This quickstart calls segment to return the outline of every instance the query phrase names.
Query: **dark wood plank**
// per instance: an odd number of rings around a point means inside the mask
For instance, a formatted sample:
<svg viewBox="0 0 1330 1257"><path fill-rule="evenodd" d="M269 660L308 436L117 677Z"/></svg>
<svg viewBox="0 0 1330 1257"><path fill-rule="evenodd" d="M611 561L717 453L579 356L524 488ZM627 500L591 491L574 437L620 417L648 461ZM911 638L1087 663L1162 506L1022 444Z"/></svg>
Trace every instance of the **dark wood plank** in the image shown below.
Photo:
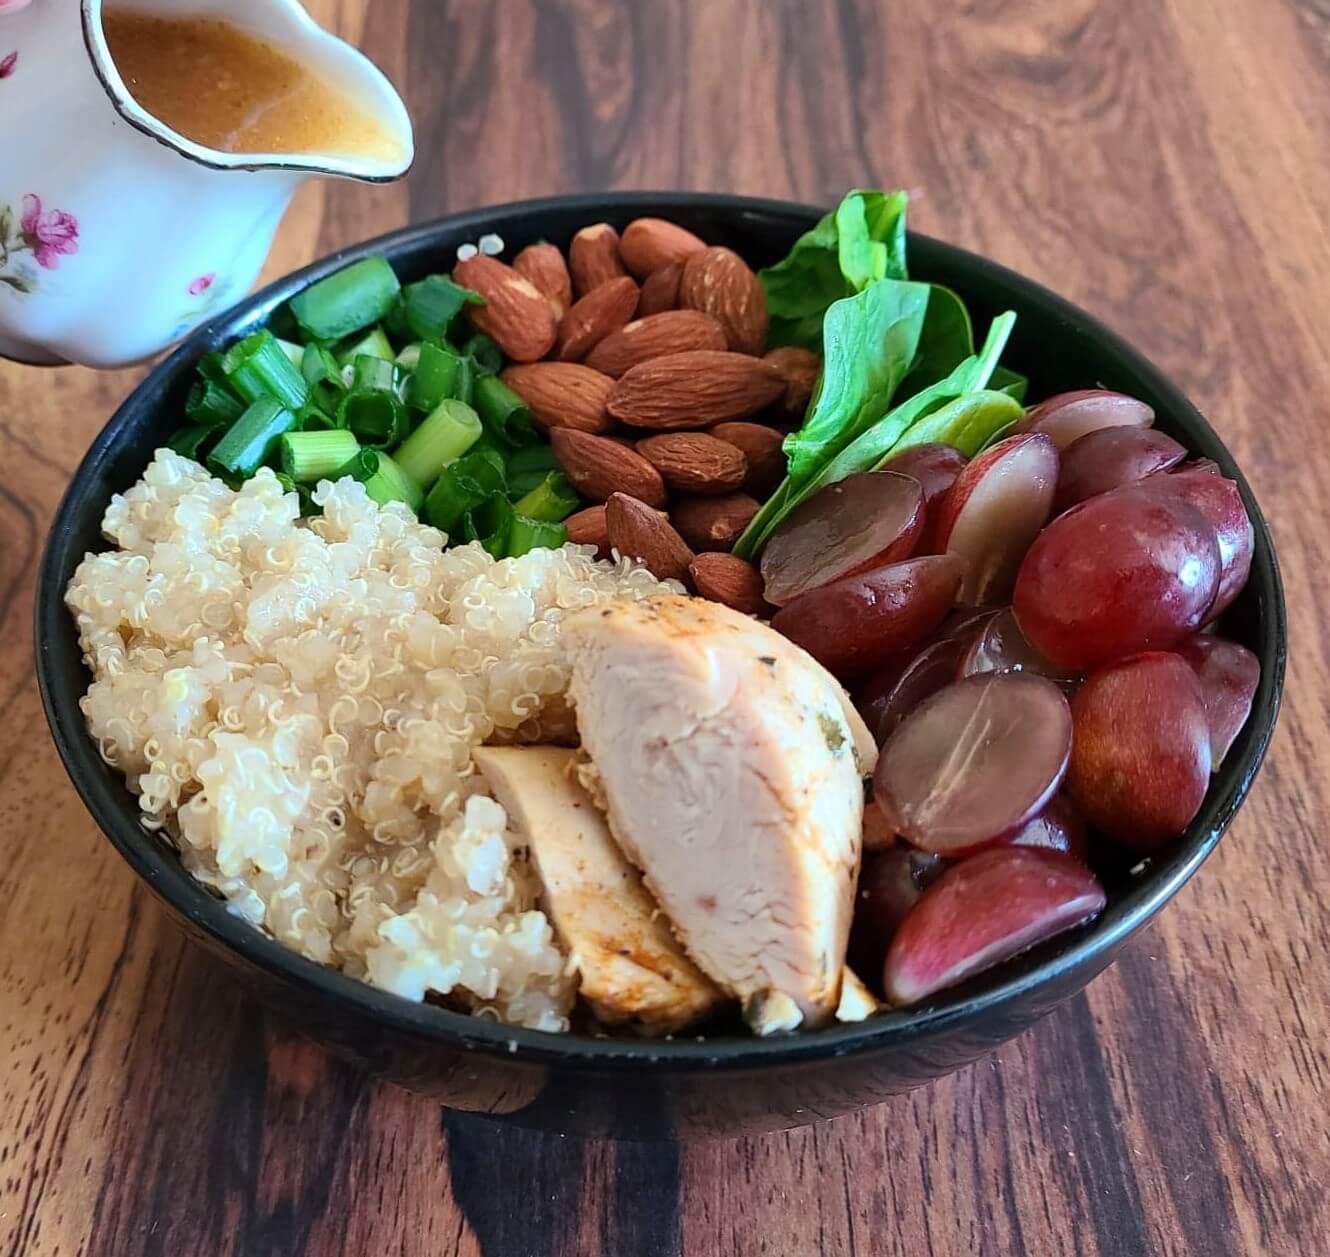
<svg viewBox="0 0 1330 1257"><path fill-rule="evenodd" d="M599 187L696 187L828 201L850 184L906 185L916 226L994 256L1079 300L1147 350L1197 398L1245 466L1277 534L1290 600L1294 644L1288 698L1271 758L1232 835L1155 928L1082 996L988 1061L877 1110L782 1136L672 1148L603 1145L506 1130L375 1083L270 1026L214 963L186 948L83 815L42 732L29 646L33 572L48 518L82 449L139 374L0 368L0 828L8 855L0 875L0 1257L114 1253L459 1254L1027 1254L1058 1257L1319 1252L1329 1231L1325 950L1330 947L1327 704L1324 385L1330 367L1321 311L1329 284L1330 18L1321 0L1120 0L974 0L947 8L916 0L700 0L624 5L598 0L314 0L310 11L365 47L402 86L418 124L420 159L409 180L388 188L312 185L298 195L268 269L276 275L326 250L413 220L485 203Z"/></svg>

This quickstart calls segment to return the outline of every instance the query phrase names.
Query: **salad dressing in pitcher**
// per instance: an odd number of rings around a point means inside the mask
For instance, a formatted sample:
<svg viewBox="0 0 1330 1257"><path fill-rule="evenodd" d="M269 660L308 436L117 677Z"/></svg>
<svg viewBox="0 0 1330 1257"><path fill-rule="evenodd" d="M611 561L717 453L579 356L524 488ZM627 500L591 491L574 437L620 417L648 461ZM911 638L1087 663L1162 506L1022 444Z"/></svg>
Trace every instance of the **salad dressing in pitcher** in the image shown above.
<svg viewBox="0 0 1330 1257"><path fill-rule="evenodd" d="M393 158L401 156L401 147L385 126L362 106L281 49L228 22L203 15L173 16L109 7L103 11L102 24L109 51L129 91L144 109L193 142L227 153L330 152Z"/></svg>

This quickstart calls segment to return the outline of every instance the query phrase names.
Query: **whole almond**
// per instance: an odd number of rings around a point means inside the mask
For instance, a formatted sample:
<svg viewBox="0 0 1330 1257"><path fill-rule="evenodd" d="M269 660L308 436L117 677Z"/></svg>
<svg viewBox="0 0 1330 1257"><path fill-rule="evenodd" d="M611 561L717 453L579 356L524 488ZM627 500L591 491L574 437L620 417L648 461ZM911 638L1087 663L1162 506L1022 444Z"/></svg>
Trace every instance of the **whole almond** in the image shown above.
<svg viewBox="0 0 1330 1257"><path fill-rule="evenodd" d="M630 272L639 279L645 279L662 267L674 262L679 262L707 247L704 241L686 229L664 219L645 217L631 221L623 231L619 246L620 257Z"/></svg>
<svg viewBox="0 0 1330 1257"><path fill-rule="evenodd" d="M821 359L809 349L796 346L786 346L770 350L762 358L780 372L786 383L785 395L782 401L782 408L790 419L802 420L821 372Z"/></svg>
<svg viewBox="0 0 1330 1257"><path fill-rule="evenodd" d="M769 617L776 610L765 601L763 580L757 569L744 560L728 553L713 552L698 554L688 569L697 594L749 615Z"/></svg>
<svg viewBox="0 0 1330 1257"><path fill-rule="evenodd" d="M627 494L651 506L662 506L666 499L664 482L658 471L643 457L631 448L613 440L565 427L551 430L550 437L556 459L567 478L583 496L597 502L604 502L616 493Z"/></svg>
<svg viewBox="0 0 1330 1257"><path fill-rule="evenodd" d="M787 459L782 446L784 435L779 430L755 423L738 421L719 424L710 430L711 435L738 448L743 453L747 463L747 475L741 487L759 498L765 498L786 475Z"/></svg>
<svg viewBox="0 0 1330 1257"><path fill-rule="evenodd" d="M574 513L565 520L566 540L570 543L596 546L598 558L608 557L609 549L605 505L595 505Z"/></svg>
<svg viewBox="0 0 1330 1257"><path fill-rule="evenodd" d="M572 285L567 265L561 252L556 246L547 242L540 242L523 248L514 258L513 267L549 299L555 311L556 319L560 318L572 304Z"/></svg>
<svg viewBox="0 0 1330 1257"><path fill-rule="evenodd" d="M625 493L613 493L606 503L607 532L611 547L622 556L639 560L659 579L685 580L694 555L682 538L663 515L652 509L650 504Z"/></svg>
<svg viewBox="0 0 1330 1257"><path fill-rule="evenodd" d="M729 551L760 509L759 501L747 494L739 493L718 497L692 497L678 498L671 504L670 515L672 523L692 548L700 552Z"/></svg>
<svg viewBox="0 0 1330 1257"><path fill-rule="evenodd" d="M694 350L654 358L630 368L618 381L608 403L611 415L631 426L664 430L703 428L723 421L746 418L782 396L785 384L777 371L759 359L733 352Z"/></svg>
<svg viewBox="0 0 1330 1257"><path fill-rule="evenodd" d="M678 304L678 296L683 268L683 262L674 262L653 272L643 283L636 314L638 318L644 318L654 314L675 309Z"/></svg>
<svg viewBox="0 0 1330 1257"><path fill-rule="evenodd" d="M734 491L744 484L748 469L744 455L737 446L704 433L690 432L661 433L637 442L636 450L659 471L668 489L687 493L718 495Z"/></svg>
<svg viewBox="0 0 1330 1257"><path fill-rule="evenodd" d="M614 386L611 378L580 364L551 362L541 362L505 368L500 375L501 380L525 401L537 425L544 429L569 428L584 432L599 433L613 426L607 411L608 398Z"/></svg>
<svg viewBox="0 0 1330 1257"><path fill-rule="evenodd" d="M575 293L579 298L592 291L601 284L628 275L619 255L619 236L617 231L606 222L584 227L575 234L570 244L568 261Z"/></svg>
<svg viewBox="0 0 1330 1257"><path fill-rule="evenodd" d="M619 377L636 364L667 354L697 349L726 350L724 331L713 318L699 311L689 310L670 310L635 320L602 339L586 358L587 364L613 377Z"/></svg>
<svg viewBox="0 0 1330 1257"><path fill-rule="evenodd" d="M602 283L571 306L560 323L557 344L557 356L562 361L579 361L608 335L621 329L632 319L638 300L638 285L630 278L625 276Z"/></svg>
<svg viewBox="0 0 1330 1257"><path fill-rule="evenodd" d="M759 280L746 262L730 249L713 246L689 257L684 264L678 298L681 307L701 310L715 317L725 329L730 349L740 353L760 355L765 347L768 325L765 292Z"/></svg>
<svg viewBox="0 0 1330 1257"><path fill-rule="evenodd" d="M493 339L507 357L519 362L533 362L545 356L553 346L557 333L557 322L547 298L529 281L511 267L489 256L478 255L455 265L452 276L454 282L477 293L485 299L485 305L467 305L468 316L475 327Z"/></svg>

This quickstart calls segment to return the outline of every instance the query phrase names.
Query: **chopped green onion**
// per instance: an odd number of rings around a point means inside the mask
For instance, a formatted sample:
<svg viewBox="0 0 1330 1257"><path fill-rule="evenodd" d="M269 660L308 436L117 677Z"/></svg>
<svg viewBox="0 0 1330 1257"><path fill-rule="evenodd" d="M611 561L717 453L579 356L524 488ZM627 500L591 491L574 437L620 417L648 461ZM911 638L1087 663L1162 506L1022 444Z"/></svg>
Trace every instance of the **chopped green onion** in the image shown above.
<svg viewBox="0 0 1330 1257"><path fill-rule="evenodd" d="M549 473L537 471L519 472L508 476L508 485L509 495L514 501L533 491L543 483Z"/></svg>
<svg viewBox="0 0 1330 1257"><path fill-rule="evenodd" d="M310 343L304 347L301 363L302 374L312 389L325 382L340 392L346 387L342 379L340 366L333 354L325 346L315 343Z"/></svg>
<svg viewBox="0 0 1330 1257"><path fill-rule="evenodd" d="M198 372L201 377L229 388L230 386L224 367L224 353L220 351L215 351L205 354L199 361L197 367Z"/></svg>
<svg viewBox="0 0 1330 1257"><path fill-rule="evenodd" d="M413 335L406 318L404 297L399 293L391 308L379 323L390 339L400 342L412 340Z"/></svg>
<svg viewBox="0 0 1330 1257"><path fill-rule="evenodd" d="M385 452L363 448L358 454L334 474L334 479L350 476L364 485L370 498L382 505L392 501L403 501L415 512L420 510L424 496L423 491Z"/></svg>
<svg viewBox="0 0 1330 1257"><path fill-rule="evenodd" d="M565 544L568 535L564 523L533 519L523 516L515 507L515 513L509 527L505 548L505 557L519 557L536 548L556 549Z"/></svg>
<svg viewBox="0 0 1330 1257"><path fill-rule="evenodd" d="M292 312L309 337L321 340L336 340L378 322L393 308L400 289L399 282L386 258L374 257L361 260L320 281L296 296L289 303Z"/></svg>
<svg viewBox="0 0 1330 1257"><path fill-rule="evenodd" d="M495 559L507 557L509 537L514 521L513 507L505 497L495 494L470 511L463 517L463 535L467 541L478 541Z"/></svg>
<svg viewBox="0 0 1330 1257"><path fill-rule="evenodd" d="M424 515L428 523L446 533L452 533L463 516L493 495L503 496L505 488L503 458L497 451L472 447L472 451L445 467L427 496L424 506Z"/></svg>
<svg viewBox="0 0 1330 1257"><path fill-rule="evenodd" d="M495 375L502 369L504 362L503 354L495 342L483 333L475 333L461 346L461 352L472 359L479 375Z"/></svg>
<svg viewBox="0 0 1330 1257"><path fill-rule="evenodd" d="M375 327L366 335L347 347L337 357L343 366L353 365L357 357L364 355L379 358L389 362L394 361L395 353L390 342L380 327Z"/></svg>
<svg viewBox="0 0 1330 1257"><path fill-rule="evenodd" d="M465 356L460 356L457 375L452 392L452 397L470 406L474 400L475 367L471 359Z"/></svg>
<svg viewBox="0 0 1330 1257"><path fill-rule="evenodd" d="M405 408L394 392L375 389L353 389L342 398L337 410L337 426L351 431L363 445L373 449L389 449L406 436L408 426Z"/></svg>
<svg viewBox="0 0 1330 1257"><path fill-rule="evenodd" d="M302 409L312 408L326 415L335 415L346 390L341 382L335 385L326 379L313 386L309 400Z"/></svg>
<svg viewBox="0 0 1330 1257"><path fill-rule="evenodd" d="M423 344L419 342L414 342L405 346L398 352L394 361L398 367L405 371L415 371L418 365Z"/></svg>
<svg viewBox="0 0 1330 1257"><path fill-rule="evenodd" d="M170 448L177 453L198 462L202 462L206 452L205 447L211 439L217 435L217 426L210 424L194 424L182 428L173 434L167 443Z"/></svg>
<svg viewBox="0 0 1330 1257"><path fill-rule="evenodd" d="M386 391L394 390L396 379L396 369L392 361L366 354L358 354L353 361L353 388Z"/></svg>
<svg viewBox="0 0 1330 1257"><path fill-rule="evenodd" d="M298 369L302 368L304 346L278 337L276 342L294 366Z"/></svg>
<svg viewBox="0 0 1330 1257"><path fill-rule="evenodd" d="M519 444L533 435L533 429L529 407L521 397L495 375L482 375L474 381L474 405L486 427L511 444Z"/></svg>
<svg viewBox="0 0 1330 1257"><path fill-rule="evenodd" d="M276 449L279 438L295 425L295 413L271 397L261 397L252 404L241 417L221 438L208 456L208 466L218 472L243 478L251 477Z"/></svg>
<svg viewBox="0 0 1330 1257"><path fill-rule="evenodd" d="M192 385L185 407L186 414L193 424L210 427L233 423L244 411L245 405L229 387L207 378L200 378Z"/></svg>
<svg viewBox="0 0 1330 1257"><path fill-rule="evenodd" d="M454 395L462 360L458 355L445 348L429 343L419 345L417 361L407 385L407 401L413 408L429 412L436 408L443 400Z"/></svg>
<svg viewBox="0 0 1330 1257"><path fill-rule="evenodd" d="M276 478L284 493L297 492L297 485L294 479L289 475L283 471L278 471L274 473Z"/></svg>
<svg viewBox="0 0 1330 1257"><path fill-rule="evenodd" d="M223 363L227 378L233 388L248 402L254 403L264 398L274 399L288 408L296 409L306 401L309 389L303 375L290 361L271 332L264 330L245 337L226 352Z"/></svg>
<svg viewBox="0 0 1330 1257"><path fill-rule="evenodd" d="M336 429L338 425L333 417L321 406L312 401L297 409L296 415L297 422L294 430L305 431L319 431ZM331 410L336 411L336 398Z"/></svg>
<svg viewBox="0 0 1330 1257"><path fill-rule="evenodd" d="M282 471L294 481L308 483L331 477L359 453L360 447L355 435L349 431L336 429L331 431L311 431L289 432L281 436L279 445Z"/></svg>
<svg viewBox="0 0 1330 1257"><path fill-rule="evenodd" d="M574 512L581 504L578 496L565 476L558 471L547 473L539 485L513 503L517 515L537 522L559 522Z"/></svg>
<svg viewBox="0 0 1330 1257"><path fill-rule="evenodd" d="M468 302L483 303L478 295L458 285L444 275L431 275L419 282L406 285L402 291L405 320L413 337L423 341L443 341L452 321Z"/></svg>
<svg viewBox="0 0 1330 1257"><path fill-rule="evenodd" d="M445 399L402 444L395 454L398 465L421 486L431 485L445 466L461 456L475 443L482 433L482 426L476 412L466 404L453 399Z"/></svg>
<svg viewBox="0 0 1330 1257"><path fill-rule="evenodd" d="M559 469L552 447L548 442L543 441L514 451L507 456L506 467L509 476L534 472L540 473L542 479L545 473Z"/></svg>

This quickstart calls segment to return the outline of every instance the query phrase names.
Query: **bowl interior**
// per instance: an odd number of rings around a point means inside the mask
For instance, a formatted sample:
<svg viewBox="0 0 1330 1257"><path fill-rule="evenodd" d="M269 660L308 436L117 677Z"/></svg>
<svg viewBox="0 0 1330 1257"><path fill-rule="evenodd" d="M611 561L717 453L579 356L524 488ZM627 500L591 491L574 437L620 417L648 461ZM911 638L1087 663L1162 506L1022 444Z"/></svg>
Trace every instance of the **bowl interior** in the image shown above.
<svg viewBox="0 0 1330 1257"><path fill-rule="evenodd" d="M757 267L777 260L822 211L784 203L687 194L622 194L541 201L468 213L410 229L338 253L269 287L196 332L132 394L104 429L74 476L56 517L41 568L36 609L37 671L48 719L66 769L94 817L130 864L167 902L217 943L272 974L312 986L368 1015L409 1031L504 1055L514 1052L563 1064L630 1069L644 1062L670 1062L684 1069L785 1062L883 1047L979 1017L1080 966L1091 974L1103 956L1162 907L1212 850L1250 787L1272 732L1284 677L1285 628L1282 592L1269 534L1248 486L1221 441L1181 392L1135 350L1083 312L1034 283L963 250L912 233L908 246L912 276L952 286L968 302L979 336L993 315L1012 308L1019 316L1004 362L1031 377L1031 400L1059 391L1099 384L1138 396L1154 406L1159 426L1197 455L1211 458L1240 485L1255 529L1256 545L1250 585L1225 617L1225 633L1257 652L1263 672L1252 714L1183 840L1133 875L1124 863L1106 870L1111 902L1102 917L1089 928L1053 941L918 1008L782 1039L761 1040L730 1034L673 1042L592 1039L520 1030L398 998L299 957L227 913L222 903L186 874L168 846L139 826L137 803L121 778L100 760L77 705L89 681L62 593L85 552L105 548L99 525L110 496L136 482L154 450L179 426L196 359L263 324L274 310L307 284L362 256L386 253L405 281L450 268L458 245L496 231L511 251L542 238L564 245L579 227L602 219L620 226L643 213L672 218L713 243L731 246Z"/></svg>

